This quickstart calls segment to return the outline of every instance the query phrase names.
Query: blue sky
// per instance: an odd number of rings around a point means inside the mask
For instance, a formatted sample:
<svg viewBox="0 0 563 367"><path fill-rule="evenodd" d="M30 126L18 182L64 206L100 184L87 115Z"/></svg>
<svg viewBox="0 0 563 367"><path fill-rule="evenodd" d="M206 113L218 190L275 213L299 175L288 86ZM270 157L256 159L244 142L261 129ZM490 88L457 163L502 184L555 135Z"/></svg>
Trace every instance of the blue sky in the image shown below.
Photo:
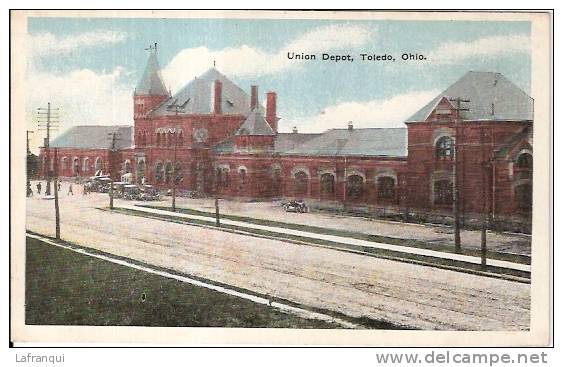
<svg viewBox="0 0 563 367"><path fill-rule="evenodd" d="M217 62L217 68L246 91L252 84L259 84L261 94L270 89L278 92L278 111L281 131L289 131L294 124L303 132L322 131L328 128L343 127L352 119L358 127L402 126L402 121L469 70L500 72L529 93L531 74L530 43L530 22L392 21L267 20L169 19L30 18L28 24L29 43L28 80L45 85L45 89L33 92L28 102L28 112L50 101L61 108L61 132L72 125L91 124L132 124L132 91L143 71L147 56L145 48L156 41L159 46L159 58L166 84L174 91ZM350 54L355 62L287 61L287 51L311 53ZM359 53L392 54L396 62L361 62ZM398 60L403 52L424 54L428 59L423 62L403 62Z"/></svg>

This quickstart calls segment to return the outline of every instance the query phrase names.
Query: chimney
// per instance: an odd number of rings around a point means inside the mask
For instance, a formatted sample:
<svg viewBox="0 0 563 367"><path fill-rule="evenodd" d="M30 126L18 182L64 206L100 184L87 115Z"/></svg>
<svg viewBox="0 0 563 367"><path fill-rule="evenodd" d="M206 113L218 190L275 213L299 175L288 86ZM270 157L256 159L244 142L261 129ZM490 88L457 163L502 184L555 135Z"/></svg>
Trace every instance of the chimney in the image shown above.
<svg viewBox="0 0 563 367"><path fill-rule="evenodd" d="M221 114L222 112L222 107L221 109L222 103L222 85L221 81L217 80L215 80L214 85L214 108L213 110L214 114Z"/></svg>
<svg viewBox="0 0 563 367"><path fill-rule="evenodd" d="M354 122L350 121L348 123L348 131L353 131L354 127L353 128L353 123Z"/></svg>
<svg viewBox="0 0 563 367"><path fill-rule="evenodd" d="M292 133L297 134L298 132L298 128L295 126L294 125L292 132Z"/></svg>
<svg viewBox="0 0 563 367"><path fill-rule="evenodd" d="M255 109L257 107L258 103L258 86L254 85L252 85L251 88L251 94L250 109L251 111Z"/></svg>
<svg viewBox="0 0 563 367"><path fill-rule="evenodd" d="M277 125L278 119L276 113L276 102L277 96L275 92L267 92L266 95L266 120L274 131L275 132L277 133Z"/></svg>

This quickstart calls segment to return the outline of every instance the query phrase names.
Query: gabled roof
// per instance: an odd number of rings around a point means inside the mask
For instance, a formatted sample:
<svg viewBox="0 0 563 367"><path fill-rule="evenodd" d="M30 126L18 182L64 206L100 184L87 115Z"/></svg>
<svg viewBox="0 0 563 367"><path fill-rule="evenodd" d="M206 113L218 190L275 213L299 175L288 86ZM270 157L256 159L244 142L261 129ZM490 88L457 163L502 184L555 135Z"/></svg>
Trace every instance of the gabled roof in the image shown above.
<svg viewBox="0 0 563 367"><path fill-rule="evenodd" d="M246 120L242 123L236 134L237 135L262 136L273 136L276 134L271 127L266 121L263 116L263 115L258 109L254 109L249 115Z"/></svg>
<svg viewBox="0 0 563 367"><path fill-rule="evenodd" d="M71 128L50 142L50 147L63 148L103 149L110 149L112 141L111 134L117 132L119 140L116 141L116 149L122 149L132 147L132 126L127 126L123 125L117 126L105 126L85 125L83 126L76 126Z"/></svg>
<svg viewBox="0 0 563 367"><path fill-rule="evenodd" d="M508 120L525 121L533 121L533 99L518 87L499 73L489 72L478 72L470 71L406 120L406 122L418 122L425 121L439 101L444 97L469 99L470 103L463 103L462 108L469 108L469 111L461 111L461 118L468 120L497 120L504 121Z"/></svg>
<svg viewBox="0 0 563 367"><path fill-rule="evenodd" d="M135 95L167 95L169 94L165 86L155 52L151 52L146 66L142 77L137 86L135 90Z"/></svg>
<svg viewBox="0 0 563 367"><path fill-rule="evenodd" d="M306 142L321 135L320 133L278 133L275 140L274 145L274 150L277 152L282 153L294 150L296 147L300 146Z"/></svg>
<svg viewBox="0 0 563 367"><path fill-rule="evenodd" d="M153 115L172 115L176 114L176 106L179 114L209 114L213 112L213 98L214 84L215 80L219 80L222 84L222 91L221 106L223 114L237 114L247 116L250 112L250 96L243 90L214 68L211 68L203 74L191 81L171 97L167 99L162 103L153 111ZM258 110L263 113L264 111L263 107L259 105Z"/></svg>
<svg viewBox="0 0 563 367"><path fill-rule="evenodd" d="M288 149L279 153L292 154L315 155L349 155L372 156L396 156L401 157L406 156L407 145L406 136L407 132L405 128L370 128L366 129L331 129L291 149Z"/></svg>

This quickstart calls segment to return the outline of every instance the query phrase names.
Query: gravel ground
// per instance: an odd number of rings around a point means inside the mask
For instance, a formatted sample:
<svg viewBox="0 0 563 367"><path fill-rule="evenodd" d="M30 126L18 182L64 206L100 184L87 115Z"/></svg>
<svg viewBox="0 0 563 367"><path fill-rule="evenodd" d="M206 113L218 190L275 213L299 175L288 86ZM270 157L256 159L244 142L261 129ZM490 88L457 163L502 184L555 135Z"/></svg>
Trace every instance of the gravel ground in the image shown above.
<svg viewBox="0 0 563 367"><path fill-rule="evenodd" d="M453 228L439 225L425 225L404 223L357 217L349 217L323 212L303 214L285 212L281 207L279 202L242 202L227 200L221 200L221 212L227 214L245 216L269 220L344 230L348 229L356 232L405 239L414 239L437 244L454 246L454 237ZM489 231L487 237L487 245L490 250L516 254L531 255L531 236L523 234L498 233ZM177 206L214 212L214 203L212 199L197 199L177 198ZM469 230L461 230L462 247L481 248L481 231Z"/></svg>
<svg viewBox="0 0 563 367"><path fill-rule="evenodd" d="M107 252L216 281L310 306L337 311L356 317L364 316L423 329L462 330L528 330L530 318L530 285L346 253L337 251L227 233L214 230L101 211L95 208L108 204L108 195L98 194L83 196L81 188L75 186L75 196L66 196L68 183L64 183L61 192L61 237L66 240ZM36 196L28 199L27 221L26 226L29 230L48 235L54 236L54 202ZM306 214L307 219L322 218L306 224L320 225L325 216ZM255 216L254 211L246 210L243 215ZM274 213L268 218L277 220L278 213ZM332 222L338 219L328 217ZM348 219L344 218L343 227Z"/></svg>

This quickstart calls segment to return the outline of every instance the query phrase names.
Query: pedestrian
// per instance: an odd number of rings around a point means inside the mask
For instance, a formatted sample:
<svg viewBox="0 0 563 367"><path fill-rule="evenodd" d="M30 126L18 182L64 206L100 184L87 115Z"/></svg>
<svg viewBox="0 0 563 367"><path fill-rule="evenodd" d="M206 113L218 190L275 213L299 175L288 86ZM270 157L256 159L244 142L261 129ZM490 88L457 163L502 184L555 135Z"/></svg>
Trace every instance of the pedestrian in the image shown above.
<svg viewBox="0 0 563 367"><path fill-rule="evenodd" d="M58 190L59 192L61 188L61 184L59 180L58 185Z"/></svg>
<svg viewBox="0 0 563 367"><path fill-rule="evenodd" d="M38 182L36 186L37 189L37 193L40 194L41 194L41 189L42 187L41 182Z"/></svg>
<svg viewBox="0 0 563 367"><path fill-rule="evenodd" d="M83 195L86 195L87 193L87 188L86 184L83 184Z"/></svg>
<svg viewBox="0 0 563 367"><path fill-rule="evenodd" d="M27 197L32 197L33 195L33 191L29 185L27 188Z"/></svg>
<svg viewBox="0 0 563 367"><path fill-rule="evenodd" d="M70 195L74 195L73 192L72 182L71 184L70 182L68 191L67 196Z"/></svg>

